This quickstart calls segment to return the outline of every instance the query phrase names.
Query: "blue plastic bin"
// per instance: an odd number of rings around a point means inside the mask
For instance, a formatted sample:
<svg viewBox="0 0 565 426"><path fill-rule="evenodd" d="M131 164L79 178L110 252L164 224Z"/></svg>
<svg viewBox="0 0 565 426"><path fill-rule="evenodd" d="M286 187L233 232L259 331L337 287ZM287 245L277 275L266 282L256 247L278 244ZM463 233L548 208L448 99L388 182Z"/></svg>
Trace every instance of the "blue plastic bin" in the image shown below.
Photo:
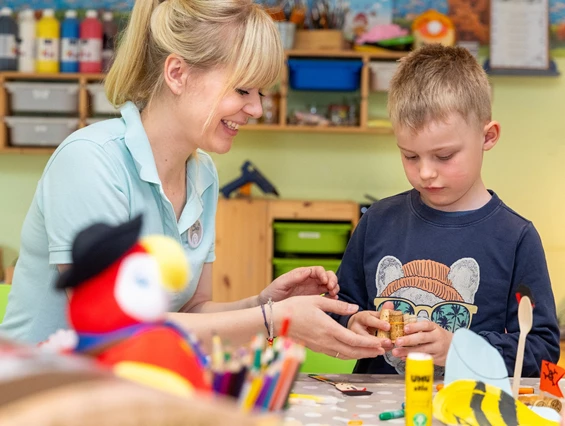
<svg viewBox="0 0 565 426"><path fill-rule="evenodd" d="M350 91L358 90L360 85L360 74L363 63L359 60L340 60L308 59L288 59L290 86L296 90Z"/></svg>

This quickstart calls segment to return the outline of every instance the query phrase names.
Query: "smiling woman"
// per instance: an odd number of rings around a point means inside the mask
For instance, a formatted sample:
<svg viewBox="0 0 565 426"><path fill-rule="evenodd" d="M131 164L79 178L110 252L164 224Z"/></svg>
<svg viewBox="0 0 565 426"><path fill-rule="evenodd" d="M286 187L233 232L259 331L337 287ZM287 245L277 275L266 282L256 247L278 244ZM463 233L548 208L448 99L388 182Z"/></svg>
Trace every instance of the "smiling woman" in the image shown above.
<svg viewBox="0 0 565 426"><path fill-rule="evenodd" d="M100 122L75 132L59 146L47 165L24 224L21 255L17 265L5 321L0 328L11 336L33 342L40 342L60 328L69 328L65 315L67 300L65 292L57 293L53 285L66 265L72 264L72 242L79 231L95 223L118 224L143 214L142 235L167 235L181 243L192 272L190 280L182 292L171 295L171 318L182 326L194 330L205 342L210 339L212 330L233 343L247 342L269 322L271 332L277 333L285 316L293 312L293 324L288 335L318 351L346 358L373 357L383 352L376 337L358 336L335 322L323 312L329 311L346 315L359 307L334 300L339 290L335 274L321 267L299 268L280 276L257 296L231 303L212 303L212 263L215 259L215 218L219 188L216 168L207 152L222 153L229 151L240 126L262 114L260 89L270 87L278 80L284 61L283 48L273 21L253 0L137 0L105 84L107 96L116 107L121 107L121 118ZM261 308L268 303L269 309L264 320Z"/></svg>

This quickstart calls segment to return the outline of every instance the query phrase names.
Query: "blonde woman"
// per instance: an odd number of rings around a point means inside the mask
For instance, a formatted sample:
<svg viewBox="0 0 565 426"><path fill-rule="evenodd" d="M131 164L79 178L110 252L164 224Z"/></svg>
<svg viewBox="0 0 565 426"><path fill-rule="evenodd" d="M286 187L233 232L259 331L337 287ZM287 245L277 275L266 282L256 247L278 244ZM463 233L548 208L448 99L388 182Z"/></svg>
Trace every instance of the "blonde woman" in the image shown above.
<svg viewBox="0 0 565 426"><path fill-rule="evenodd" d="M0 329L13 337L34 342L42 341L59 328L66 328L66 295L55 292L53 284L62 270L72 263L71 244L78 231L95 222L120 223L142 213L144 218L143 234L165 234L177 239L184 246L194 276L185 291L172 297L171 318L182 326L193 330L205 340L213 330L234 343L247 341L256 333L265 330L261 307L271 298L275 303L266 312L268 323L272 321L276 336L284 315L292 311L291 335L315 350L343 358L373 357L382 353L379 341L375 336L360 336L334 322L325 312L347 315L357 311L357 306L333 300L339 289L335 274L318 267L296 269L276 279L257 296L231 303L211 302L218 178L212 159L205 152L225 153L229 151L240 126L262 114L260 88L274 85L285 61L277 30L268 15L250 0L137 0L112 67L105 81L107 96L115 106L121 108L121 118L104 121L77 131L61 144L47 164L23 227L21 250L5 320ZM322 291L328 293L330 298L314 296Z"/></svg>

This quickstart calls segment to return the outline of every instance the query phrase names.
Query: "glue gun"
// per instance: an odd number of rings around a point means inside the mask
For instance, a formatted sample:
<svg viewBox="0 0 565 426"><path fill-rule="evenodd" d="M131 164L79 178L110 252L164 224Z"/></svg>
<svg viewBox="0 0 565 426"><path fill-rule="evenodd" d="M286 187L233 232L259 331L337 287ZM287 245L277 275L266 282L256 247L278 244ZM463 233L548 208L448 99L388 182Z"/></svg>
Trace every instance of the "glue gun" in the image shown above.
<svg viewBox="0 0 565 426"><path fill-rule="evenodd" d="M233 191L241 188L240 194L246 196L250 196L251 186L252 183L257 184L262 191L267 194L271 193L278 197L279 195L276 189L261 173L250 161L246 161L241 167L242 175L238 178L222 187L220 191L227 199Z"/></svg>

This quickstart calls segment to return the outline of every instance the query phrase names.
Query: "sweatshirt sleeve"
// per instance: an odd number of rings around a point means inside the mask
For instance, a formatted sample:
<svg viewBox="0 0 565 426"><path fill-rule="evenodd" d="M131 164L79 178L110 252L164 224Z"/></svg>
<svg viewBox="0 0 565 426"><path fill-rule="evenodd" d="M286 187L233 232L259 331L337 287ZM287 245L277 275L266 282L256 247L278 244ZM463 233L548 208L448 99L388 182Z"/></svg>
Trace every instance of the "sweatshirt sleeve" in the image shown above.
<svg viewBox="0 0 565 426"><path fill-rule="evenodd" d="M339 299L359 306L359 311L364 310L367 303L368 296L365 284L364 263L364 248L367 225L369 214L365 213L355 229L345 251L337 273L338 282L340 286ZM346 328L351 315L345 315L329 314Z"/></svg>
<svg viewBox="0 0 565 426"><path fill-rule="evenodd" d="M531 289L535 303L535 307L533 311L533 326L527 337L525 348L522 377L539 377L542 359L556 364L560 354L560 337L554 297L552 290L544 252L541 240L534 226L530 223L526 228L517 247L510 293L507 302L506 333L484 331L479 333L493 346L500 352L504 359L509 375L513 376L519 335L518 312L518 304L515 294L519 285L523 284Z"/></svg>

